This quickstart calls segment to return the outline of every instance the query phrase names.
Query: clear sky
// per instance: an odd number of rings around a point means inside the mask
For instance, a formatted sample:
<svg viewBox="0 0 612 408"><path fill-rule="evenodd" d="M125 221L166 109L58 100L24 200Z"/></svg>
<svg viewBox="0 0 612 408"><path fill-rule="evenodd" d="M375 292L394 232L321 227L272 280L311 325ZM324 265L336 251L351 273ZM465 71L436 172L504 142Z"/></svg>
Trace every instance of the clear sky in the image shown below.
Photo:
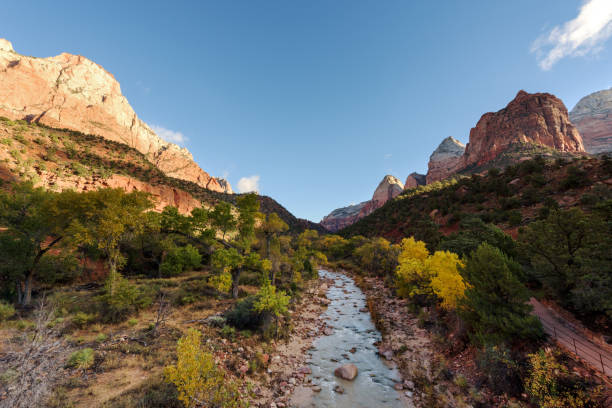
<svg viewBox="0 0 612 408"><path fill-rule="evenodd" d="M483 113L503 108L521 88L529 92L551 92L561 98L570 109L583 95L612 86L612 55L608 38L612 33L610 0L579 0L359 1L355 0L201 1L45 1L3 0L0 36L9 39L17 52L42 58L65 52L83 55L102 65L120 81L123 93L141 118L191 150L199 165L214 176L226 176L236 190L239 183L246 188L258 179L259 191L274 198L297 216L317 221L335 208L369 199L384 174L392 174L403 180L413 171L426 172L428 157L442 139L450 135L467 143L469 132Z"/></svg>

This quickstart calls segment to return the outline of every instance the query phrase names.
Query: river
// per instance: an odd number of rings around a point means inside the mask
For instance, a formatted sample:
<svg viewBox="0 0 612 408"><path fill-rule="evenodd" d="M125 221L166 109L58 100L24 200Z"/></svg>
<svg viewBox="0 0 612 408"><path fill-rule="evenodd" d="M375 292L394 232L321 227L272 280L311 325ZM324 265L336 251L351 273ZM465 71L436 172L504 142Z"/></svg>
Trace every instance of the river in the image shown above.
<svg viewBox="0 0 612 408"><path fill-rule="evenodd" d="M321 270L320 274L321 278L328 278L334 282L327 291L327 297L331 302L322 316L333 329L331 335L318 337L311 348L308 364L312 371L311 377L313 386L296 391L291 406L300 407L331 407L342 408L403 407L411 405L392 387L401 380L399 373L392 365L384 361L379 357L375 343L381 340L381 335L376 329L366 306L366 297L350 277L343 274ZM347 381L334 376L334 370L341 365L351 363L356 365L359 371L358 376L352 381ZM335 391L337 386L342 388L342 393Z"/></svg>

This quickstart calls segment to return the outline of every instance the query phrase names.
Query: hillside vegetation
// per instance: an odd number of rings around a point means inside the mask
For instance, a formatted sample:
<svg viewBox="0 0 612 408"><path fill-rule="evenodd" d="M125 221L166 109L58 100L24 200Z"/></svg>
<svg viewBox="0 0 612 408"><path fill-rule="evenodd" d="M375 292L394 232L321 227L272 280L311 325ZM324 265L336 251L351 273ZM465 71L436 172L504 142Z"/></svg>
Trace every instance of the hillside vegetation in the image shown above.
<svg viewBox="0 0 612 408"><path fill-rule="evenodd" d="M204 204L209 206L224 201L235 205L240 194L226 194L206 189L192 182L166 176L140 152L122 143L114 142L98 136L85 134L71 130L50 128L45 125L23 121L13 121L0 117L0 179L7 181L29 180L36 184L42 183L52 189L59 190L67 188L93 188L104 184L104 180L114 175L121 175L138 180L153 186L167 186L185 191ZM261 211L266 214L277 213L294 231L299 232L307 228L322 229L318 224L297 218L272 198L265 196L259 196Z"/></svg>
<svg viewBox="0 0 612 408"><path fill-rule="evenodd" d="M470 217L477 217L487 223L492 223L515 236L519 227L546 216L551 209L577 207L589 212L599 204L612 198L612 161L609 157L595 158L575 158L570 160L563 158L552 160L540 157L511 165L502 170L493 168L483 175L461 176L408 190L358 222L342 230L340 234L346 237L361 235L368 237L382 236L396 242L406 236L415 236L427 242L430 248L435 248L443 236L459 229L461 220Z"/></svg>

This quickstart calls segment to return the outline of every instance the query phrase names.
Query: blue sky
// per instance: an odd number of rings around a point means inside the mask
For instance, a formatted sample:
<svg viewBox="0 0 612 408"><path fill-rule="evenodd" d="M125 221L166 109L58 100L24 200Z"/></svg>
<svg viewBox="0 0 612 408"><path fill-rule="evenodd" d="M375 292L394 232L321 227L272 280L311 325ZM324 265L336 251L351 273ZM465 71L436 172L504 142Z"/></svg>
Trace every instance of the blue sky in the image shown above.
<svg viewBox="0 0 612 408"><path fill-rule="evenodd" d="M272 196L297 216L317 221L336 207L367 200L384 174L392 174L403 180L413 171L426 172L428 157L442 139L450 135L466 143L471 129L483 113L502 109L520 90L555 93L571 108L583 95L612 86L612 56L608 39L612 31L609 0L418 1L317 1L145 1L65 2L4 0L0 36L10 40L18 53L44 57L66 52L84 55L105 67L121 82L122 91L140 117L149 124L168 130L164 135L181 139L203 169L216 176L226 176L235 189L242 177L258 178L259 192Z"/></svg>

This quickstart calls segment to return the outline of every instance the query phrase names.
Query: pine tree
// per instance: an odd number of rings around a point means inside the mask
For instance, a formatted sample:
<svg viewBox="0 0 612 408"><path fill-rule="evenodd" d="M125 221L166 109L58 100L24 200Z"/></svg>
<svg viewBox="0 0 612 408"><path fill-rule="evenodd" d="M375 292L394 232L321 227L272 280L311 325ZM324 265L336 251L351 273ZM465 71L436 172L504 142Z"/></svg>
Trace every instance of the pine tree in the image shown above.
<svg viewBox="0 0 612 408"><path fill-rule="evenodd" d="M461 316L471 327L471 337L474 342L482 345L487 344L498 344L523 339L533 339L541 337L543 333L539 320L534 316L530 315L531 307L528 303L529 297L528 292L517 277L520 273L520 266L514 261L509 258L500 250L484 242L470 256L465 267L461 269L461 274L469 286L465 292L465 297L461 299L459 311Z"/></svg>

